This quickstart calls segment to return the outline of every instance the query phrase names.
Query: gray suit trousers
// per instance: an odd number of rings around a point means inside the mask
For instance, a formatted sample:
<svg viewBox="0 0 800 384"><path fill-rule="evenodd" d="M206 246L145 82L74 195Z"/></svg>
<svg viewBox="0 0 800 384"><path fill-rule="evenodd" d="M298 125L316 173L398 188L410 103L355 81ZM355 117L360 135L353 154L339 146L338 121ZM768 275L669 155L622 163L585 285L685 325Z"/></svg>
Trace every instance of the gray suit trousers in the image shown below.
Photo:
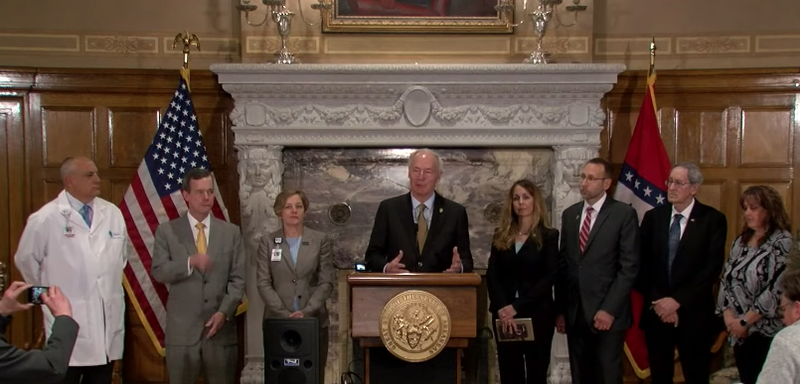
<svg viewBox="0 0 800 384"><path fill-rule="evenodd" d="M168 345L166 349L166 363L168 371L170 384L195 384L202 373L205 384L234 384L235 380L238 354L237 344L223 345L203 339L196 344L191 346Z"/></svg>

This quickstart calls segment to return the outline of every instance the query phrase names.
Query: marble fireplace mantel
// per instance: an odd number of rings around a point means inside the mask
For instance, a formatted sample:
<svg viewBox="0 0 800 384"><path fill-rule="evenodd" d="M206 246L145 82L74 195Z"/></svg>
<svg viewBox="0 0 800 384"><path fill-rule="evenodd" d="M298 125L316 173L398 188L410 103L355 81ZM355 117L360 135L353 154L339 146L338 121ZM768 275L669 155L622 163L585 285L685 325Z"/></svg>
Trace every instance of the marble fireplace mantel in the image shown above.
<svg viewBox="0 0 800 384"><path fill-rule="evenodd" d="M233 95L234 105L231 117L239 159L240 199L248 198L253 190L264 191L263 198L269 207L283 186L283 147L414 147L551 148L554 152L553 171L553 225L558 227L561 210L580 200L578 189L580 166L587 160L598 155L601 131L607 119L600 103L603 95L611 90L625 66L621 64L559 64L537 65L522 64L450 65L319 64L295 65L255 64L217 64L211 66L224 90ZM254 268L248 268L247 293L251 299L247 319L246 365L241 383L263 383L263 357L261 329L262 303L257 294ZM248 253L254 254L258 234L278 229L277 219L270 209L254 212L242 205L242 228L248 241ZM552 382L559 383L568 369L565 340L556 336L554 340L554 360ZM264 167L257 184L247 180L248 167Z"/></svg>

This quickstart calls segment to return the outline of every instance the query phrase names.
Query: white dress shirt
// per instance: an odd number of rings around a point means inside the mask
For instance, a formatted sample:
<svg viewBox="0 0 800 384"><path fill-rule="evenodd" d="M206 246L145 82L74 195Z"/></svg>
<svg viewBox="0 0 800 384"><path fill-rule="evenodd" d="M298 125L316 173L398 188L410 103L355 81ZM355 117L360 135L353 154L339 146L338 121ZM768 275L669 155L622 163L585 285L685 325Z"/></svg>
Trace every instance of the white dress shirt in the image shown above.
<svg viewBox="0 0 800 384"><path fill-rule="evenodd" d="M591 216L589 231L591 231L595 223L600 210L605 201L608 195L604 192L602 197L597 201L590 206L593 208L592 217ZM583 210L580 217L579 226L579 233L582 226L586 216L586 210L590 205L584 200Z"/></svg>

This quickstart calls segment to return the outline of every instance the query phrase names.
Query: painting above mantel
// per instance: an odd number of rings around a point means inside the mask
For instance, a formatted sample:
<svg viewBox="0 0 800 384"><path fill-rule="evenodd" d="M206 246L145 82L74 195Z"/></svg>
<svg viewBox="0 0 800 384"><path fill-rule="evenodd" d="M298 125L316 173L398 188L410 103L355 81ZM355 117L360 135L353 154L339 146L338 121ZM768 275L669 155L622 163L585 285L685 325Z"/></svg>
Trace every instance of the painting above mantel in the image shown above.
<svg viewBox="0 0 800 384"><path fill-rule="evenodd" d="M334 0L332 10L322 17L322 32L344 32L348 33L359 32L395 33L513 33L512 21L495 9L496 0Z"/></svg>

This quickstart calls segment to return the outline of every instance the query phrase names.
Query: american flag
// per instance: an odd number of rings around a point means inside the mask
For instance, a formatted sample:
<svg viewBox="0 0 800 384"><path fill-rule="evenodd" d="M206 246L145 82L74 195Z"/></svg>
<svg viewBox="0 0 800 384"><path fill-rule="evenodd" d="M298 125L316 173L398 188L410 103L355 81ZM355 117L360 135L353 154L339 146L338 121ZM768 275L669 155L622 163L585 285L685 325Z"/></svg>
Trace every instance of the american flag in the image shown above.
<svg viewBox="0 0 800 384"><path fill-rule="evenodd" d="M151 143L120 205L130 241L127 251L128 263L124 271L124 284L130 299L156 348L164 356L164 332L166 324L166 305L169 292L166 286L154 280L150 275L155 232L159 224L176 218L189 210L181 194L182 180L185 173L193 168L211 169L187 82L188 71L182 70L179 84ZM212 212L214 216L222 220L228 220L228 214L214 180L215 200Z"/></svg>

